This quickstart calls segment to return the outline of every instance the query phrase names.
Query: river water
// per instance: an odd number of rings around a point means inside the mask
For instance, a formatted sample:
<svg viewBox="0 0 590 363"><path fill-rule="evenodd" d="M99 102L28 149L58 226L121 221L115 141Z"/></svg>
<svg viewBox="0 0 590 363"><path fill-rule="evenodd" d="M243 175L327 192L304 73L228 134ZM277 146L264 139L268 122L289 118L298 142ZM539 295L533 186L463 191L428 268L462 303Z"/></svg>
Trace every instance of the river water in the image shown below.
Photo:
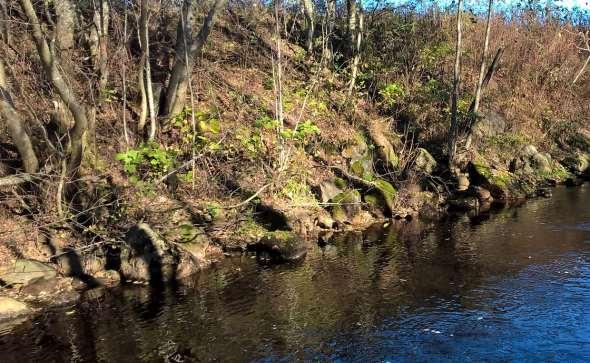
<svg viewBox="0 0 590 363"><path fill-rule="evenodd" d="M305 260L295 265L265 266L248 256L227 259L217 267L195 277L191 284L160 289L138 286L120 287L104 294L89 294L82 303L49 311L15 328L0 330L0 362L105 362L280 361L405 362L428 361L549 361L590 362L590 186L574 189L556 188L553 198L532 200L519 207L499 210L475 217L455 216L427 230L415 222L402 229L378 226L364 232L336 236L325 245L313 247Z"/></svg>

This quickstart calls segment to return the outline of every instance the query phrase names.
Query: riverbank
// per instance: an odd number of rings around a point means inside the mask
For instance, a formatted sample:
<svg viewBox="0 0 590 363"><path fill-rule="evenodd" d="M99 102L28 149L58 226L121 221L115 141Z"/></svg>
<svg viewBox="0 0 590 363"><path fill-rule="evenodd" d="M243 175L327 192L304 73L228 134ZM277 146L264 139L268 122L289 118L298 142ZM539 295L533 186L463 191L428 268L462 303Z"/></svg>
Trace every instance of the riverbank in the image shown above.
<svg viewBox="0 0 590 363"><path fill-rule="evenodd" d="M376 225L364 231L337 234L326 244L311 246L305 259L296 264L267 265L247 256L234 256L197 275L186 284L156 288L134 284L118 286L99 296L86 296L80 304L49 310L11 330L0 326L0 361L25 363L57 358L83 357L88 360L129 361L159 361L178 353L185 361L332 360L410 361L423 360L508 360L512 357L534 358L541 361L559 358L569 361L583 361L588 352L588 318L585 310L590 298L589 202L590 190L587 185L581 188L555 187L552 198L535 198L515 208L497 209L471 217L463 213L444 219L424 230L415 219L402 232L391 226Z"/></svg>

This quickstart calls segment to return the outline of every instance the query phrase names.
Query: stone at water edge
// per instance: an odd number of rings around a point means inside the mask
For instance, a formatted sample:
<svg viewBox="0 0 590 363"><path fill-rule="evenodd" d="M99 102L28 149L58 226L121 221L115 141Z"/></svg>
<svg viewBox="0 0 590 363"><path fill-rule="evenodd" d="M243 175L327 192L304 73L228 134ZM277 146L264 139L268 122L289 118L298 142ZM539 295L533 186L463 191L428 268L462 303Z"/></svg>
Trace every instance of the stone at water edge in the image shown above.
<svg viewBox="0 0 590 363"><path fill-rule="evenodd" d="M324 181L319 185L320 195L320 199L322 203L324 203L328 202L343 191L343 190L338 187L335 182L329 181Z"/></svg>
<svg viewBox="0 0 590 363"><path fill-rule="evenodd" d="M268 232L255 244L249 246L249 249L255 251L259 257L267 257L274 262L290 262L302 259L307 253L307 246L304 240L291 231L271 231L273 232Z"/></svg>
<svg viewBox="0 0 590 363"><path fill-rule="evenodd" d="M0 271L0 280L7 285L27 285L39 279L51 279L57 276L57 271L49 265L39 261L24 259L18 259L14 264L7 267L4 270Z"/></svg>
<svg viewBox="0 0 590 363"><path fill-rule="evenodd" d="M5 318L9 318L18 316L26 314L30 312L30 308L25 304L13 298L4 296L0 296L0 319Z"/></svg>
<svg viewBox="0 0 590 363"><path fill-rule="evenodd" d="M417 155L414 162L414 168L418 171L429 175L433 173L437 166L437 163L433 156L425 149L419 148L417 151Z"/></svg>

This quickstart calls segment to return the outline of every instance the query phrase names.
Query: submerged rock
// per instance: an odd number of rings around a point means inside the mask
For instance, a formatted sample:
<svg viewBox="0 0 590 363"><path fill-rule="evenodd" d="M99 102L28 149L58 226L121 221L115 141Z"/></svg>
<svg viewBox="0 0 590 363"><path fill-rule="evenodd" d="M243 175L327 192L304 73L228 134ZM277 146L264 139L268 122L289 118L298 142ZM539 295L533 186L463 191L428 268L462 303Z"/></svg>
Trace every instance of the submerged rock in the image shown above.
<svg viewBox="0 0 590 363"><path fill-rule="evenodd" d="M6 285L27 285L39 279L51 279L57 276L57 271L50 265L38 261L25 259L18 259L13 265L9 266L0 272L0 280Z"/></svg>
<svg viewBox="0 0 590 363"><path fill-rule="evenodd" d="M259 259L266 260L273 262L290 262L299 260L305 257L307 250L307 246L304 240L293 232L287 231L274 231L272 232L268 232L255 244L249 246L249 250L256 252Z"/></svg>

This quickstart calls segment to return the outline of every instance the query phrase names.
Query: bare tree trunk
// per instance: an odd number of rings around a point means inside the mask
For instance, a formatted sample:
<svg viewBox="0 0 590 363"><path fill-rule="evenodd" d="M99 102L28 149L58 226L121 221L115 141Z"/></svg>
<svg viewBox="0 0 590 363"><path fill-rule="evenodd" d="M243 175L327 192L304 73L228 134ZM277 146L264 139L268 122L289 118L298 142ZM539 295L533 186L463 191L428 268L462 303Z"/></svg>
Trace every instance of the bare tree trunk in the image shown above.
<svg viewBox="0 0 590 363"><path fill-rule="evenodd" d="M38 169L39 164L29 136L24 127L24 122L16 110L13 103L9 91L5 73L4 60L0 58L0 114L5 120L12 139L21 157L24 169L28 173L36 173Z"/></svg>
<svg viewBox="0 0 590 363"><path fill-rule="evenodd" d="M145 76L145 93L147 96L147 102L150 119L150 127L148 139L152 141L155 137L157 124L156 119L157 116L154 102L152 82L149 46L149 0L142 0L141 4L139 28L140 41L142 49L142 58L146 58L145 59L142 65L144 68L143 72Z"/></svg>
<svg viewBox="0 0 590 363"><path fill-rule="evenodd" d="M580 36L582 37L584 43L584 47L578 47L579 49L588 53L588 56L586 60L583 65L577 73L573 81L572 80L572 85L575 84L584 72L586 68L590 62L590 31L586 31L585 33L580 32Z"/></svg>
<svg viewBox="0 0 590 363"><path fill-rule="evenodd" d="M54 7L57 19L55 26L55 38L58 45L59 49L70 49L74 47L75 40L74 36L75 28L76 9L71 0L54 0Z"/></svg>
<svg viewBox="0 0 590 363"><path fill-rule="evenodd" d="M457 146L458 130L458 104L460 80L461 54L462 50L462 7L463 3L462 0L458 0L457 6L456 25L457 29L456 42L456 53L454 69L453 88L451 99L451 121L448 139L448 157L449 167L452 171Z"/></svg>
<svg viewBox="0 0 590 363"><path fill-rule="evenodd" d="M483 94L496 71L499 65L499 62L503 53L503 48L499 48L482 81L481 90L482 94ZM467 128L467 132L466 148L471 148L473 129L478 119L474 116L470 120L469 124ZM475 100L473 100L471 104L469 109L469 113L473 115L475 112Z"/></svg>
<svg viewBox="0 0 590 363"><path fill-rule="evenodd" d="M215 20L215 16L225 4L227 0L216 0L206 16L198 34L194 37L191 30L194 14L189 1L185 0L183 4L183 10L181 15L186 18L179 20L177 34L175 53L175 61L171 74L166 94L166 98L164 108L165 114L170 117L182 111L184 105L186 93L188 85L188 77L192 70L193 65L196 58L201 51L208 37ZM188 45L188 52L185 52L184 41L186 38Z"/></svg>
<svg viewBox="0 0 590 363"><path fill-rule="evenodd" d="M488 51L490 35L490 30L491 16L493 5L493 0L489 0L488 11L487 16L485 36L480 66L480 69L478 81L475 92L475 97L473 110L472 117L477 117L477 115L482 94L482 87L485 74L486 62L488 55Z"/></svg>
<svg viewBox="0 0 590 363"><path fill-rule="evenodd" d="M49 46L44 36L36 13L30 0L20 0L21 6L32 27L32 35L37 48L37 51L46 74L53 86L74 117L75 123L70 134L70 158L68 168L70 175L74 175L77 171L81 163L84 150L84 136L87 130L88 123L87 119L86 110L80 103L70 88L64 80L58 64L58 60L53 51Z"/></svg>
<svg viewBox="0 0 590 363"><path fill-rule="evenodd" d="M357 32L356 28L357 26L357 15L358 13L357 8L357 4L356 0L347 0L347 4L348 24L347 30L349 38L349 51L351 55L354 53L355 45L357 38Z"/></svg>
<svg viewBox="0 0 590 363"><path fill-rule="evenodd" d="M8 13L7 8L6 1L2 1L1 3L0 1L0 36L7 45L11 45L11 41L8 22Z"/></svg>
<svg viewBox="0 0 590 363"><path fill-rule="evenodd" d="M333 57L333 39L335 26L336 14L336 0L326 0L326 21L327 27L324 42L324 48L325 46L324 52L327 57L326 58L330 61Z"/></svg>
<svg viewBox="0 0 590 363"><path fill-rule="evenodd" d="M361 8L357 8L357 14L354 18L358 19L358 24L355 26L356 30L356 40L354 46L354 56L352 61L351 70L351 77L349 85L348 94L347 98L351 96L353 91L356 84L356 80L358 73L358 68L360 60L361 54L362 36L364 24L364 15Z"/></svg>
<svg viewBox="0 0 590 363"><path fill-rule="evenodd" d="M306 49L311 56L313 49L313 40L315 31L314 14L314 5L312 0L301 0L301 3L306 20L306 29L307 33L306 44Z"/></svg>
<svg viewBox="0 0 590 363"><path fill-rule="evenodd" d="M108 79L108 71L107 67L108 55L108 34L110 15L109 5L107 0L96 0L94 6L93 25L91 29L90 39L91 43L91 56L92 54L95 69L99 75L99 86L100 90L104 90L106 87Z"/></svg>
<svg viewBox="0 0 590 363"><path fill-rule="evenodd" d="M589 55L586 60L582 67L581 68L572 82L572 84L575 84L583 73L590 62L590 55Z"/></svg>

